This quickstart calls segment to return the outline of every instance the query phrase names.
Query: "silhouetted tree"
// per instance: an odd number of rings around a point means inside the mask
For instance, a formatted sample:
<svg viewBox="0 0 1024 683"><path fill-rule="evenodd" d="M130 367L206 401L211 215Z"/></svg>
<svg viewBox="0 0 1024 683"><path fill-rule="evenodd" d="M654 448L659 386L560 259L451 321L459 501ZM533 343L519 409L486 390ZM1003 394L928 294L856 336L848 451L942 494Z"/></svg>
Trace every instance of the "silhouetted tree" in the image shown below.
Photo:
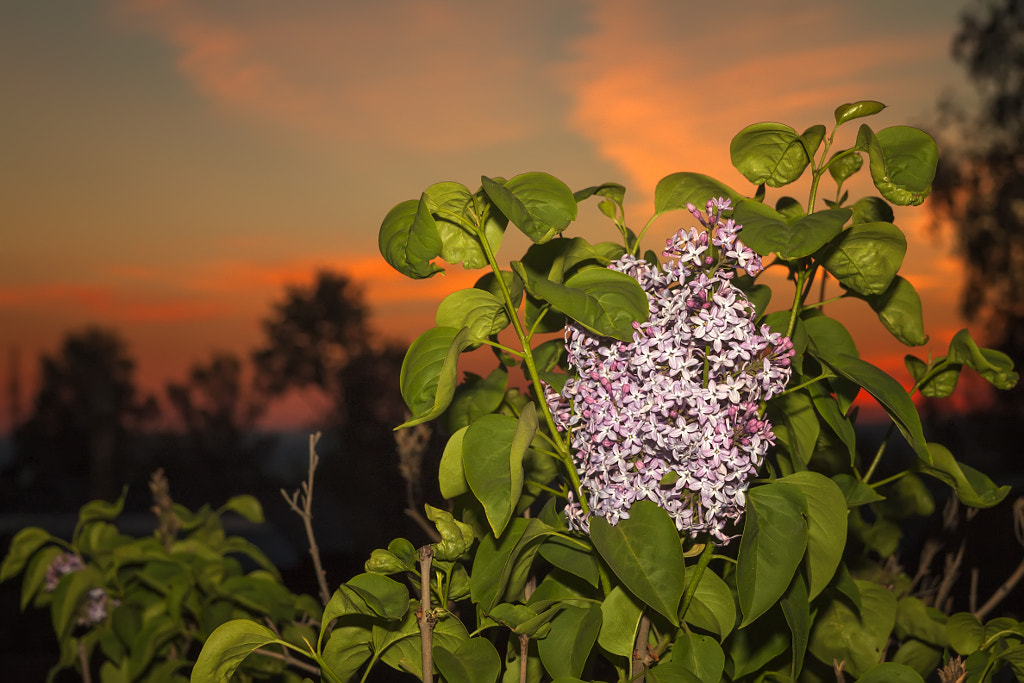
<svg viewBox="0 0 1024 683"><path fill-rule="evenodd" d="M380 527L399 528L407 521L403 513L405 485L400 476L392 428L404 420L404 405L399 390L399 376L405 346L377 342L368 325L368 312L361 291L344 273L320 272L311 286L290 288L263 325L266 336L265 345L254 353L257 387L271 395L280 395L291 389L316 388L325 394L332 408L316 428L325 433L319 447L323 477L317 480L333 493L345 516L343 523L360 559L379 542ZM369 509L375 510L371 517L364 513Z"/></svg>
<svg viewBox="0 0 1024 683"><path fill-rule="evenodd" d="M289 287L284 301L276 304L270 317L262 322L267 343L253 354L257 387L271 395L280 395L293 388L316 388L324 392L338 412L331 420L339 425L346 420L345 390L341 373L353 360L370 349L370 333L367 323L368 312L360 290L346 275L324 271L318 274L312 287Z"/></svg>
<svg viewBox="0 0 1024 683"><path fill-rule="evenodd" d="M967 319L983 324L986 344L1009 354L1019 368L1024 364L1024 4L1018 0L997 0L985 3L964 15L953 43L953 58L967 69L979 96L968 109L949 101L942 103L943 123L939 137L944 151L930 200L940 225L949 226L956 235L958 249L966 262L965 283L961 297L961 310ZM1024 410L1024 392L1020 386L1009 394L998 392L1006 404Z"/></svg>
<svg viewBox="0 0 1024 683"><path fill-rule="evenodd" d="M198 363L193 366L186 381L182 383L167 383L166 396L184 426L188 452L204 464L205 474L221 488L230 483L233 493L248 490L254 483L258 460L270 442L258 437L253 431L257 420L265 409L265 398L244 383L243 363L236 354L213 353L208 363Z"/></svg>
<svg viewBox="0 0 1024 683"><path fill-rule="evenodd" d="M120 493L121 486L127 479L120 469L132 438L146 422L157 415L157 406L153 396L140 397L134 379L135 364L123 340L113 331L92 327L81 331L67 334L57 355L41 357L40 387L29 418L15 430L18 475L25 484L45 485L47 481L71 478L89 478L89 498L111 499Z"/></svg>

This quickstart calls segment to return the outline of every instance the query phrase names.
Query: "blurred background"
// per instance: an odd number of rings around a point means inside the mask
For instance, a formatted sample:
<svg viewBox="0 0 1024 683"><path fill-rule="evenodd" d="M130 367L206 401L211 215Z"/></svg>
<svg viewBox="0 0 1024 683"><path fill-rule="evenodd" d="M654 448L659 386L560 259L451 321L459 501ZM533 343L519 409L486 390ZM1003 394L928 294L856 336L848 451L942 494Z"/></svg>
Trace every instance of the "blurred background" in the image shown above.
<svg viewBox="0 0 1024 683"><path fill-rule="evenodd" d="M609 181L627 185L627 221L640 228L652 212L655 183L675 170L707 172L747 195L754 190L729 164L728 142L745 125L767 119L802 129L831 121L841 103L873 98L889 105L870 125L915 124L938 139L942 159L935 191L922 207L896 211L910 245L902 272L922 296L928 345L911 351L890 338L863 301L838 302L831 311L849 325L864 357L910 384L902 356L944 355L950 338L961 328L1021 361L1024 336L1024 8L1015 0L863 0L857 3L721 2L569 0L507 3L402 0L211 3L198 0L6 1L0 4L0 477L0 551L18 529L30 524L67 534L82 503L128 491L129 509L146 515L149 474L163 466L175 500L194 507L240 493L257 494L268 513L260 541L298 589L314 591L300 526L277 491L303 480L310 431L324 432L316 524L334 581L358 569L371 549L398 535L427 540L402 509L432 499L429 455L420 491L402 478L391 428L404 418L396 379L406 344L432 324L437 301L480 275L455 268L428 281L410 281L388 268L377 252L377 230L387 210L435 182L454 179L476 190L480 177L546 170L576 189ZM928 433L1003 484L1019 479L1018 450L1008 430L1024 407L1018 392L997 396L966 375L953 398L923 407ZM0 586L1 645L13 652L49 647L45 618L37 638L16 619L17 586ZM590 239L613 239L614 232L592 204L584 204L577 230ZM649 246L689 223L671 213L654 224ZM505 259L527 243L509 229Z"/></svg>

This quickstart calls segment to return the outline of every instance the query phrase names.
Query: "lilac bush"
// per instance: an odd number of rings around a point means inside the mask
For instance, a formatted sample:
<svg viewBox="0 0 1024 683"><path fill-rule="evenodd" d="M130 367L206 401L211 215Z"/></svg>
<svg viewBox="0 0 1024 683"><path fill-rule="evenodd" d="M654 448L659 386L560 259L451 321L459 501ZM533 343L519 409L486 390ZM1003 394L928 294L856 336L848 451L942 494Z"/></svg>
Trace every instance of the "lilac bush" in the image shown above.
<svg viewBox="0 0 1024 683"><path fill-rule="evenodd" d="M738 269L755 276L762 268L761 258L737 238L742 226L721 216L732 207L726 198L708 202L705 214L688 205L705 230L680 230L667 241L664 256L671 260L662 267L627 254L608 267L635 277L649 297L649 320L636 324L631 343L597 335L579 324L569 324L565 332L569 361L577 376L568 380L561 395L548 394L559 428L570 433L572 452L591 508L587 514L572 493L566 511L571 528L588 530L590 515L602 516L613 524L628 516L634 502L648 498L669 512L679 530L694 536L707 532L719 543L729 542L728 526L742 517L747 487L774 439L770 423L763 416L763 402L782 391L789 379L793 345L787 337L755 325L755 307L733 281Z"/></svg>

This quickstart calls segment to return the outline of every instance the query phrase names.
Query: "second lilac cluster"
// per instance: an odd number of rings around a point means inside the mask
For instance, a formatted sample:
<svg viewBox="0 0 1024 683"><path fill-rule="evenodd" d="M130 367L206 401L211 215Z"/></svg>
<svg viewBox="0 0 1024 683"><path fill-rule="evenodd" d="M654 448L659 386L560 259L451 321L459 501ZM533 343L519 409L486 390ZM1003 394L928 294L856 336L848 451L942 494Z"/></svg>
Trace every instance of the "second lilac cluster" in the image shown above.
<svg viewBox="0 0 1024 683"><path fill-rule="evenodd" d="M761 258L737 239L741 226L720 217L730 206L728 200L709 201L704 214L690 204L689 208L705 229L681 230L668 240L664 254L670 260L661 267L627 255L609 266L636 279L648 295L650 316L646 322L636 325L631 343L602 337L572 323L566 329L567 356L576 376L568 380L561 395L548 396L559 428L569 432L572 451L590 509L587 515L572 494L566 510L571 527L589 531L589 516L601 516L613 524L627 516L635 501L650 499L669 512L679 530L694 536L707 532L720 544L728 541L727 527L743 515L746 489L774 439L771 426L759 413L760 404L783 390L791 373L792 344L789 339L754 323L754 307L732 280L739 268L753 275L761 270Z"/></svg>

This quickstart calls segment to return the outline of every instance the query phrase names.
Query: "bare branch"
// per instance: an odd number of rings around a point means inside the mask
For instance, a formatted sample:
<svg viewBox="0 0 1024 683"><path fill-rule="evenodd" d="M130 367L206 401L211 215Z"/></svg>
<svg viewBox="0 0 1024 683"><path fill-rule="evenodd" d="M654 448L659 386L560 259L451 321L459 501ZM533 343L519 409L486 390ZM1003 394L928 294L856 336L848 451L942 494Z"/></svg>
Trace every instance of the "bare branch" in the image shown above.
<svg viewBox="0 0 1024 683"><path fill-rule="evenodd" d="M421 588L421 603L419 611L419 624L421 636L422 663L422 683L432 683L432 632L437 619L431 611L431 597L430 586L431 566L433 554L433 549L429 544L419 548Z"/></svg>
<svg viewBox="0 0 1024 683"><path fill-rule="evenodd" d="M318 433L310 435L309 446L309 460L307 481L301 483L301 488L290 495L282 488L281 493L293 511L302 519L309 544L312 559L319 587L321 603L326 606L332 596L328 586L325 572L322 565L319 548L316 541L312 525L312 500L315 472L319 462L319 457L315 450L322 433Z"/></svg>

